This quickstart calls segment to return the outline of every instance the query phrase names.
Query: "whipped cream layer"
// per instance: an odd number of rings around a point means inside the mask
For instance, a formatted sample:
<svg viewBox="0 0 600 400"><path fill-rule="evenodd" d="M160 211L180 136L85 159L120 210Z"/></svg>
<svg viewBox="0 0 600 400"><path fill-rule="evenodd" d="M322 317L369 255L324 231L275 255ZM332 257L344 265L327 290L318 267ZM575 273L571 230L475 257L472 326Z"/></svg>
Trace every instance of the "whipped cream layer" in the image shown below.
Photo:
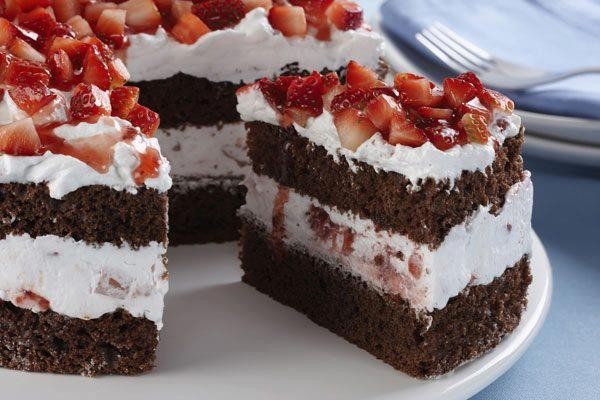
<svg viewBox="0 0 600 400"><path fill-rule="evenodd" d="M325 68L335 70L353 60L370 67L377 67L383 48L383 41L381 36L364 28L346 31L334 30L330 41L321 41L309 35L302 38L296 37L286 37L270 25L266 11L260 7L251 11L233 28L213 31L206 34L191 45L178 42L161 27L153 34L141 33L129 35L130 44L125 55L125 62L130 73L132 81L154 80L167 78L180 72L200 78L206 78L215 82L227 81L237 83L242 82L252 82L263 77L279 75L282 67L295 62L301 69L321 71Z"/></svg>
<svg viewBox="0 0 600 400"><path fill-rule="evenodd" d="M48 309L69 317L84 319L93 319L122 308L135 317L143 317L155 322L158 328L162 328L163 299L168 289L168 279L163 257L167 251L164 244L154 242L134 250L127 245L118 247L109 243L94 245L68 238L50 235L33 238L25 235L9 235L0 241L0 298L36 312Z"/></svg>
<svg viewBox="0 0 600 400"><path fill-rule="evenodd" d="M331 113L325 110L320 116L308 120L306 128L294 123L294 127L299 135L306 138L316 145L323 146L337 163L343 157L354 171L358 170L357 162L364 162L379 170L399 173L409 179L413 187L417 190L421 180L431 178L437 181L449 181L450 185L461 175L462 171L483 171L492 164L495 158L494 141L490 138L487 144L470 143L443 151L438 149L429 142L417 148L400 145L390 145L378 132L365 142L354 152L342 147ZM260 121L275 125L280 125L277 113L268 103L258 88L251 87L238 94L238 102L237 109L243 121ZM517 136L521 126L521 118L515 114L507 115L496 112L488 128L494 138L502 145L506 138ZM502 130L497 123L501 120L505 123Z"/></svg>
<svg viewBox="0 0 600 400"><path fill-rule="evenodd" d="M241 208L241 215L259 224L269 232L273 232L273 220L280 221L283 216L283 232L275 232L274 237L279 238L288 246L297 247L323 259L362 279L380 292L401 295L415 310L428 312L445 307L449 299L457 295L470 285L487 284L513 266L526 254L531 253L531 218L533 190L529 172L525 172L522 181L511 187L506 196L505 204L497 215L490 214L490 206L481 206L461 224L454 226L448 233L439 247L432 249L426 244L419 244L400 234L377 228L371 220L321 204L317 200L280 186L273 180L265 176L250 174L244 182L247 188L246 205ZM288 192L282 214L274 216L274 211L282 207L276 201L286 197L279 195L282 190Z"/></svg>
<svg viewBox="0 0 600 400"><path fill-rule="evenodd" d="M242 122L211 126L199 127L188 125L183 128L159 129L156 134L165 155L171 161L171 171L176 179L186 177L199 181L209 178L229 178L234 177L238 178L250 171L250 162L246 153L246 130Z"/></svg>

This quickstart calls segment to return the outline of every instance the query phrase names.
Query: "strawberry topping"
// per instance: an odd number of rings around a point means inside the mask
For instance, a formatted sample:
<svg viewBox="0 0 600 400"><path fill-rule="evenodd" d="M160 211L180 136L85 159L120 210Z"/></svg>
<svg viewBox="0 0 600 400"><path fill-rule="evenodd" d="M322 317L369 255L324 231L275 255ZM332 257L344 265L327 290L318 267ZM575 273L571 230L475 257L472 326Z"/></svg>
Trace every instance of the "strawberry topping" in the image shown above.
<svg viewBox="0 0 600 400"><path fill-rule="evenodd" d="M196 2L192 8L192 12L198 16L211 30L218 30L235 25L245 16L245 7L241 0L202 0L197 2Z"/></svg>

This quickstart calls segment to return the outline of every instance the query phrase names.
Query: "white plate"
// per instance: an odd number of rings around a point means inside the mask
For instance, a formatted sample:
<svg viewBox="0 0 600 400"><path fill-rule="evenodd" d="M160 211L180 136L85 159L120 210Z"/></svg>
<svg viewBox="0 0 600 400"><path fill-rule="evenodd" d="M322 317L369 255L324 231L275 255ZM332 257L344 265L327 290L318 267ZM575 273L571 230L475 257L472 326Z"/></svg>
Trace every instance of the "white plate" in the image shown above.
<svg viewBox="0 0 600 400"><path fill-rule="evenodd" d="M93 379L76 376L62 376L5 370L0 371L2 399L80 400L85 399L135 400L224 399L374 399L466 399L485 387L507 370L525 351L543 323L550 301L552 281L550 265L541 242L535 237L532 264L533 281L529 293L529 306L519 327L494 350L477 360L440 379L428 381L413 379L395 370L337 336L311 322L301 314L279 304L241 282L235 244L178 247L170 250L171 288L168 296L165 324L158 359L159 367L151 373L138 377L105 377Z"/></svg>

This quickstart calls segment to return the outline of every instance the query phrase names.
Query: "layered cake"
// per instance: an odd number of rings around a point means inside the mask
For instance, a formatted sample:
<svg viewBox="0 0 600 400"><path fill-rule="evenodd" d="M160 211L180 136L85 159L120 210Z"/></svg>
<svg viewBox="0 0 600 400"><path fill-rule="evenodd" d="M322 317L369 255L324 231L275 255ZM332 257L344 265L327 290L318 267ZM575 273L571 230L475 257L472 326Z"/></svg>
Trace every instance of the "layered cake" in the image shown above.
<svg viewBox="0 0 600 400"><path fill-rule="evenodd" d="M280 74L298 74L308 71L338 70L353 58L368 66L377 67L380 59L382 39L363 24L362 9L352 2L336 0L295 0L283 1L261 0L129 0L119 4L99 1L88 2L80 11L89 21L94 32L109 42L121 55L131 75L131 81L141 89L140 103L158 112L162 123L156 135L173 167L174 186L170 193L170 244L177 244L232 240L238 236L237 208L243 203L244 192L239 183L249 167L245 146L245 129L236 110L235 90L245 83L251 83L265 76L273 77Z"/></svg>
<svg viewBox="0 0 600 400"><path fill-rule="evenodd" d="M442 88L414 74L397 74L392 87L377 79L377 74L356 62L348 64L344 85L335 73L261 80L238 90L238 109L248 128L248 148L252 169L243 183L247 187L246 204L240 210L242 221L241 256L244 282L307 315L310 319L407 374L421 378L440 376L488 351L517 326L527 302L526 297L530 276L532 185L529 172L523 170L520 152L524 131L519 117L513 113L514 103L498 92L485 88L472 72L444 80Z"/></svg>
<svg viewBox="0 0 600 400"><path fill-rule="evenodd" d="M163 311L163 299L168 287L165 253L167 244L167 192L171 185L169 163L161 155L158 140L152 137L159 123L157 114L137 103L138 88L123 85L129 77L123 63L97 38L81 31L83 19L78 18L65 25L56 21L65 2L57 1L47 8L36 7L40 2L7 2L0 25L0 273L0 366L31 371L92 375L99 374L135 374L150 370L153 366Z"/></svg>

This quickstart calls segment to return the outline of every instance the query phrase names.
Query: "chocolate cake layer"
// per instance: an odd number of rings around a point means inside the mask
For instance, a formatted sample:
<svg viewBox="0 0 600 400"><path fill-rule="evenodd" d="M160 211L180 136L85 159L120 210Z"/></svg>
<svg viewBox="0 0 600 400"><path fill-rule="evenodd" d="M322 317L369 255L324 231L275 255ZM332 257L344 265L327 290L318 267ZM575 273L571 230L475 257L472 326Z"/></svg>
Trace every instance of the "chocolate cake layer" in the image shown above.
<svg viewBox="0 0 600 400"><path fill-rule="evenodd" d="M50 197L47 184L30 184L12 183L0 185L0 240L9 234L28 234L33 237L45 235L54 235L72 238L90 243L100 243L109 242L119 246L125 241L135 248L147 245L150 241L166 242L167 237L166 218L168 196L152 189L140 188L136 195L98 185L83 187L67 194L60 200Z"/></svg>
<svg viewBox="0 0 600 400"><path fill-rule="evenodd" d="M410 181L404 176L394 172L378 171L364 162L357 162L358 171L353 173L343 156L338 164L323 146L316 146L307 139L297 134L293 127L285 128L261 122L251 122L246 124L249 130L247 144L254 171L258 174L268 176L302 194L317 198L321 203L371 219L379 226L407 236L415 242L429 244L433 247L437 247L451 228L460 223L481 205L493 204L493 210L502 206L506 193L510 187L521 179L523 170L520 150L524 136L523 128L518 136L506 140L503 146L498 149L493 166L487 168L485 173L479 171L471 172L463 171L451 191L448 183L439 183L430 178L420 183L420 191L409 190Z"/></svg>
<svg viewBox="0 0 600 400"><path fill-rule="evenodd" d="M302 251L289 248L275 248L271 237L258 227L244 221L241 230L241 256L244 281L278 301L307 315L311 320L335 333L394 367L414 377L425 378L444 374L495 347L506 334L512 332L517 326L527 302L526 295L531 279L528 258L524 258L488 285L473 286L451 299L445 308L418 317L405 300L397 296L383 295L371 288L359 278L350 275Z"/></svg>
<svg viewBox="0 0 600 400"><path fill-rule="evenodd" d="M65 374L79 374L91 376L102 374L112 374L135 375L151 370L154 365L155 353L158 343L158 333L155 323L144 318L135 318L125 311L119 310L96 319L88 320L67 317L51 311L36 313L26 309L19 308L8 302L0 302L0 367L36 372L45 372Z"/></svg>
<svg viewBox="0 0 600 400"><path fill-rule="evenodd" d="M185 188L176 184L169 194L169 222L170 226L169 237L170 245L196 244L212 242L223 242L235 240L239 237L239 220L237 216L237 210L244 202L246 189L242 186L230 185L226 187L217 183L201 186Z"/></svg>

